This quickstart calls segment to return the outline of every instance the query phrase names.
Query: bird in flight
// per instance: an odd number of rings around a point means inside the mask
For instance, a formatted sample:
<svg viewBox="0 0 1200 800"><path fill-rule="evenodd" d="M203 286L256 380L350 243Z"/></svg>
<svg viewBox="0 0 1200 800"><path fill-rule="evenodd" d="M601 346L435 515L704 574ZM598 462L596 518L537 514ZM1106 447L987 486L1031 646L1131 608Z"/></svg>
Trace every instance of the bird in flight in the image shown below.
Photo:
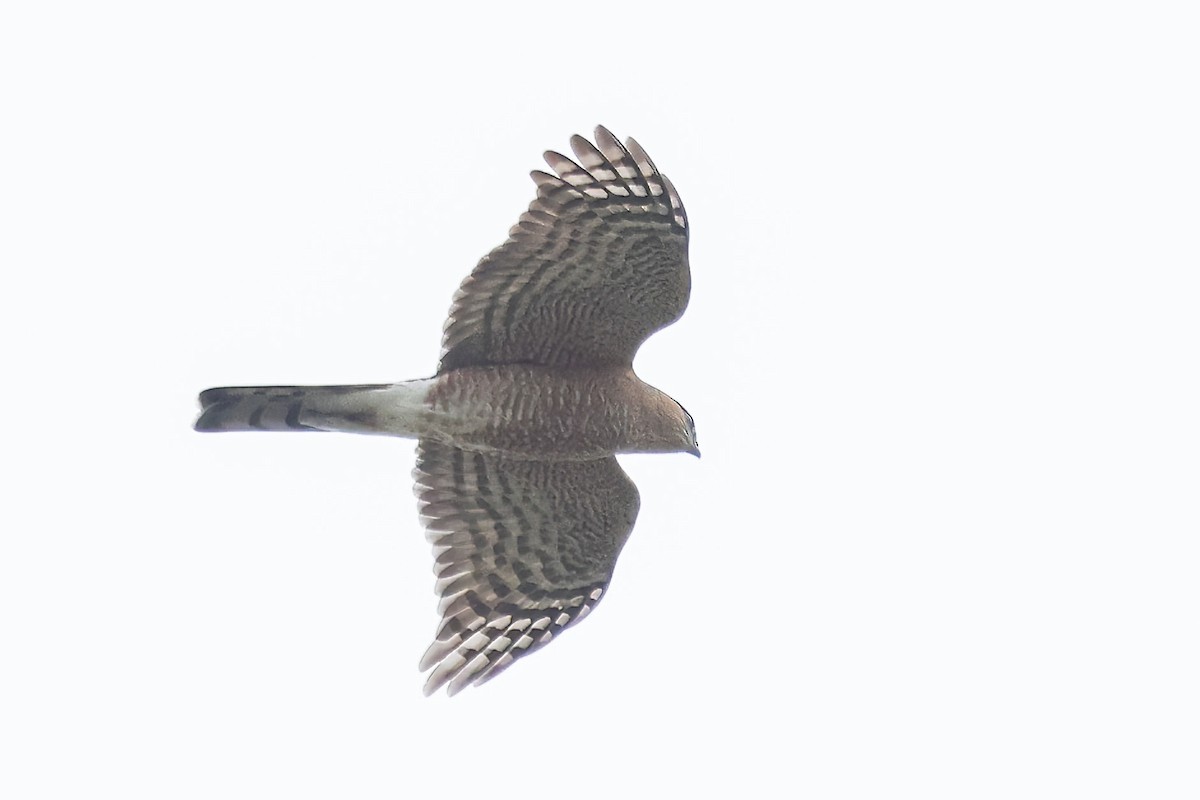
<svg viewBox="0 0 1200 800"><path fill-rule="evenodd" d="M484 257L455 293L444 331L440 363L434 377L388 384L306 387L225 387L201 392L197 431L334 431L398 436L418 439L414 478L420 513L434 551L441 620L434 639L420 662L429 695L446 685L448 694L485 682L584 617L604 595L620 551L633 528L640 502L637 488L618 463L615 454L685 452L699 456L694 420L677 401L636 377L631 364L638 348L651 334L680 318L690 294L687 217L676 190L632 137L623 144L604 127L596 127L594 143L578 135L569 140L576 160L552 151L544 155L553 172L533 171L538 194L503 244Z"/></svg>

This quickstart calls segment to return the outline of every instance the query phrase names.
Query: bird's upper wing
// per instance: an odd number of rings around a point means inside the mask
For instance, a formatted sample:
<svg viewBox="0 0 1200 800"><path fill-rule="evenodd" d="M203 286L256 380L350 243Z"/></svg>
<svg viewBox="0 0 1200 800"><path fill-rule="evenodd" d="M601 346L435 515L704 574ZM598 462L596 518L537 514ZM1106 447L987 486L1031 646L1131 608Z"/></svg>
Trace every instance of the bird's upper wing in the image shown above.
<svg viewBox="0 0 1200 800"><path fill-rule="evenodd" d="M539 192L504 244L485 256L457 291L444 331L440 372L466 366L524 362L564 367L609 364L630 365L638 347L649 335L679 318L686 307L691 288L687 255L688 229L685 211L676 190L632 138L623 146L605 127L596 128L596 145L577 135L570 140L578 163L552 151L544 156L557 175L536 171L531 173Z"/></svg>
<svg viewBox="0 0 1200 800"><path fill-rule="evenodd" d="M429 695L448 683L449 694L494 677L516 659L546 644L561 630L584 617L600 599L609 582L618 555L634 524L640 502L636 487L613 457L581 462L520 461L476 453L424 440L419 443L414 479L427 535L435 550L435 568L442 620L434 640L420 663L422 671L433 668L424 689Z"/></svg>

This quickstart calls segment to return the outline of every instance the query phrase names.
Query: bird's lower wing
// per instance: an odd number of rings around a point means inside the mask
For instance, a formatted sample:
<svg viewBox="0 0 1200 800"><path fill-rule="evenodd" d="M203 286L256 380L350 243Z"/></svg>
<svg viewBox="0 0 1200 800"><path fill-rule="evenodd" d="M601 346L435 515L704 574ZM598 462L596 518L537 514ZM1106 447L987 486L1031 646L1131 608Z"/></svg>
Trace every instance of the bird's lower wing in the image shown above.
<svg viewBox="0 0 1200 800"><path fill-rule="evenodd" d="M442 619L434 640L421 661L422 671L432 668L424 690L429 695L448 683L449 695L494 677L516 659L545 645L561 630L586 616L605 592L618 555L634 524L639 506L639 492L613 457L581 462L554 462L505 459L421 440L414 475L421 514L435 552L435 567Z"/></svg>

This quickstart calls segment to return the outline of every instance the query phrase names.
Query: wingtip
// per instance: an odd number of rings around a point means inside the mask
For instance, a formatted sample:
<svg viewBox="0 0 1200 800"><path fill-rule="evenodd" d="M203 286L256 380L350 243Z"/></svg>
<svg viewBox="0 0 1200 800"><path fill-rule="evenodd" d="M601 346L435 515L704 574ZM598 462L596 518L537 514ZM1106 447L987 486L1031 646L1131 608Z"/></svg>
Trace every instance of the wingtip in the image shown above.
<svg viewBox="0 0 1200 800"><path fill-rule="evenodd" d="M637 140L632 137L626 137L626 147L639 165L639 167L644 167L652 174L658 174L658 169L652 160Z"/></svg>

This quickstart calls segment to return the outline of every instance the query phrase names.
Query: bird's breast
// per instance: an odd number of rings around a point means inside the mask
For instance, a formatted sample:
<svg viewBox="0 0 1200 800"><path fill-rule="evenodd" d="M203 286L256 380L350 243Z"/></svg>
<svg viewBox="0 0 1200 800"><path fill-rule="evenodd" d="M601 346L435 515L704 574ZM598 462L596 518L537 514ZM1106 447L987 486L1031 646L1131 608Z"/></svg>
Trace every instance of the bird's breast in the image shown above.
<svg viewBox="0 0 1200 800"><path fill-rule="evenodd" d="M502 365L463 368L438 375L425 400L442 422L439 434L448 443L466 449L494 452L516 458L579 460L599 458L620 451L630 436L631 424L637 414L639 382L629 368L579 369L558 369L532 365Z"/></svg>

